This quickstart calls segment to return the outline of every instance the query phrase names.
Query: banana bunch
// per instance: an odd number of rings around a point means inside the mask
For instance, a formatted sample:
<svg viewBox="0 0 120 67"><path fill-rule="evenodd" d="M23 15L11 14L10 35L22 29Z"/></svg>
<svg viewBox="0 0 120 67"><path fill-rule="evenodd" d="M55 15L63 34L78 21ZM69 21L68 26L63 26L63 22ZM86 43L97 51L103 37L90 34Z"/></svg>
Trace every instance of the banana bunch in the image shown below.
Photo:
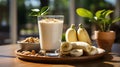
<svg viewBox="0 0 120 67"><path fill-rule="evenodd" d="M104 49L97 48L93 46L92 45L90 38L87 31L86 30L82 25L83 24L79 24L79 27L77 31L75 29L75 25L73 24L71 24L71 27L67 29L66 34L65 32L65 36L66 42L63 42L60 47L60 55L65 55L66 57L66 55L78 57L84 55L93 55L98 54L106 51L102 50Z"/></svg>
<svg viewBox="0 0 120 67"><path fill-rule="evenodd" d="M65 34L66 41L69 42L76 42L77 40L77 35L75 34L77 34L75 29L75 25L73 24L71 24L70 28L68 28Z"/></svg>
<svg viewBox="0 0 120 67"><path fill-rule="evenodd" d="M83 24L79 24L79 27L76 33L75 26L73 23L70 28L68 28L65 34L66 34L66 38L65 36L67 42L75 42L79 41L86 42L90 45L92 45L90 38L87 31L86 30L82 25Z"/></svg>

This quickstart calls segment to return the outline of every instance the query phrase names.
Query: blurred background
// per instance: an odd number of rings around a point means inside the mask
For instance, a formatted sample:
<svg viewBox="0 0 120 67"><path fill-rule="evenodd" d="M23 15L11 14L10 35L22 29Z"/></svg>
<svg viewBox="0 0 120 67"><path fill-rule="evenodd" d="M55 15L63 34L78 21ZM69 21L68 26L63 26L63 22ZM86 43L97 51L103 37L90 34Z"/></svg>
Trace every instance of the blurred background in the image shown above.
<svg viewBox="0 0 120 67"><path fill-rule="evenodd" d="M85 8L93 12L96 12L97 10L104 9L110 9L114 10L114 12L112 16L113 18L115 17L119 17L120 15L120 0L0 0L0 45L12 43L16 43L16 41L17 41L30 36L38 37L37 17L29 16L29 14L33 8L37 8L39 9L44 6L49 6L50 8L49 14L52 15L64 15L65 17L64 23L64 27L63 34L66 30L70 25L70 24L74 23L76 26L77 27L79 23L85 24L84 25L92 39L93 31L95 30L94 25L87 20L80 17L75 13L76 9L80 7ZM115 43L120 43L120 22L119 22L115 24L110 28L115 31L116 31L116 38Z"/></svg>

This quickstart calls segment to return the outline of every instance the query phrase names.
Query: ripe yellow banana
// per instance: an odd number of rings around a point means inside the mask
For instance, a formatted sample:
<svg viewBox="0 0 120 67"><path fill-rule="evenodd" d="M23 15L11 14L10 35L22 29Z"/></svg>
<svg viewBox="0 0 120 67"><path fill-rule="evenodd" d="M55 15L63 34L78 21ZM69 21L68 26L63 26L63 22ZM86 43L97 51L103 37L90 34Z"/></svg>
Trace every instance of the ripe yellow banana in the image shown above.
<svg viewBox="0 0 120 67"><path fill-rule="evenodd" d="M71 27L67 29L66 34L65 32L65 37L67 42L76 42L77 40L77 34L75 29L75 25L73 24L71 24Z"/></svg>
<svg viewBox="0 0 120 67"><path fill-rule="evenodd" d="M87 31L86 30L82 25L83 24L79 24L79 27L77 31L77 36L79 41L87 42L88 44L92 45L90 38Z"/></svg>

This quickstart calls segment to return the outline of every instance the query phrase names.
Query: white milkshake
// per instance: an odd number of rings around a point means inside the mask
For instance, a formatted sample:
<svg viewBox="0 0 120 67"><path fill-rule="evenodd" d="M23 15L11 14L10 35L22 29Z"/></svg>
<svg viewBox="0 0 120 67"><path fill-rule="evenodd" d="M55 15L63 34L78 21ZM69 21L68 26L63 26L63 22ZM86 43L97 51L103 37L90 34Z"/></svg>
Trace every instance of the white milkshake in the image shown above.
<svg viewBox="0 0 120 67"><path fill-rule="evenodd" d="M59 48L61 43L62 32L63 28L63 18L62 20L60 19L55 18L57 17L53 18L54 17L50 18L44 18L40 20L38 20L39 33L40 39L40 43L41 49L50 50L54 50Z"/></svg>

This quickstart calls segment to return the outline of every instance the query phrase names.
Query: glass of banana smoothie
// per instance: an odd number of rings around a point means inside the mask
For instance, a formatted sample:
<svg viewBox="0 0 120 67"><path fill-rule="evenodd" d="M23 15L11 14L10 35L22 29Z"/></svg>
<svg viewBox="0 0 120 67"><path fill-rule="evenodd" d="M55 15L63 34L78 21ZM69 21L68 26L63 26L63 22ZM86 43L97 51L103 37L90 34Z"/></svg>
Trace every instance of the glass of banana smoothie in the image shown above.
<svg viewBox="0 0 120 67"><path fill-rule="evenodd" d="M40 45L41 49L50 51L55 50L59 48L61 43L62 33L63 28L64 16L62 15L45 15L47 16L42 16L38 17L38 27L39 31Z"/></svg>

